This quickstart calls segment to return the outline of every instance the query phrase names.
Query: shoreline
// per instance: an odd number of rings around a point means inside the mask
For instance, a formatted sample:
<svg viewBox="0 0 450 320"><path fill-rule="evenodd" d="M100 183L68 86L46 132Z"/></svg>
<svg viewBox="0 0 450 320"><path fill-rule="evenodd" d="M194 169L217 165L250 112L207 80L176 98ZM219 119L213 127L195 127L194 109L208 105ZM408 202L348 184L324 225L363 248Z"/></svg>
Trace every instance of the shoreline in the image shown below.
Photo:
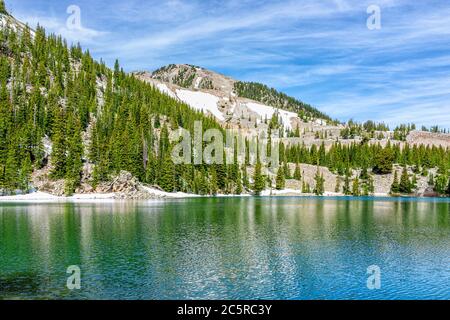
<svg viewBox="0 0 450 320"><path fill-rule="evenodd" d="M395 197L388 194L381 193L368 196L361 196L357 197L338 193L327 192L320 196L313 194L308 194L302 193L298 190L289 189L281 190L266 190L262 192L260 196L254 196L250 194L233 195L219 194L212 196L205 196L193 194L180 193L169 193L154 189L148 191L152 198L132 199L124 197L119 193L106 193L76 194L72 196L56 196L49 193L41 192L36 192L22 195L0 196L0 203L29 202L35 203L52 202L72 202L79 203L88 202L92 203L134 201L151 201L178 200L197 198L236 198L243 197L247 198L254 197L261 197L265 198L276 197L289 197L312 198L340 198L363 199L367 198L378 199L388 198L393 199L446 199L450 199L449 197L433 197L411 196L405 196Z"/></svg>

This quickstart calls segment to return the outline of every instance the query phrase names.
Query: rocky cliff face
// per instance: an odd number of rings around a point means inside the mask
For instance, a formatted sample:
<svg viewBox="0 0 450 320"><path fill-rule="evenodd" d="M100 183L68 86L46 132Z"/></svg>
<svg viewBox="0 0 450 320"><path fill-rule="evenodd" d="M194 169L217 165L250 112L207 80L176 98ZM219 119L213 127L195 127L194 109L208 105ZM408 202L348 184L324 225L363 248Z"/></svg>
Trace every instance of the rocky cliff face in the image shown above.
<svg viewBox="0 0 450 320"><path fill-rule="evenodd" d="M203 68L189 65L170 65L159 69L152 73L148 72L134 72L135 76L142 80L152 84L162 92L176 99L184 102L193 108L201 111L212 116L226 128L242 129L246 131L267 131L270 120L276 116L284 129L288 131L294 131L298 127L301 132L307 131L313 136L315 131L324 130L329 130L337 135L342 126L328 124L326 120L314 118L305 120L301 118L297 112L282 109L253 100L237 96L235 89L236 80Z"/></svg>
<svg viewBox="0 0 450 320"><path fill-rule="evenodd" d="M412 131L407 137L406 142L411 145L424 145L437 146L437 147L441 146L445 148L450 148L450 134L436 133L420 131Z"/></svg>

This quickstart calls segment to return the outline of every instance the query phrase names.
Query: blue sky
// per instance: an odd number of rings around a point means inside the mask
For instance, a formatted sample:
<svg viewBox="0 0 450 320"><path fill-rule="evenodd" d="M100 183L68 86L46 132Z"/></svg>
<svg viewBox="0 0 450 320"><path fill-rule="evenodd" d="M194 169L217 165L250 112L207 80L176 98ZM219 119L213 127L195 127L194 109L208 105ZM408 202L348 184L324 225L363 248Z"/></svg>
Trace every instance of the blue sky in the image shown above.
<svg viewBox="0 0 450 320"><path fill-rule="evenodd" d="M450 129L450 2L446 0L413 1L409 0L298 0L294 1L242 0L200 0L196 1L184 0L120 0L6 0L7 6L15 16L34 27L38 22L52 32L61 34L70 41L78 41L97 58L103 58L110 66L117 57L126 71L151 70L170 63L187 63L201 66L230 76L240 80L261 82L287 93L315 106L333 117L344 121L350 119L383 121L391 125L413 122L419 125L437 125ZM381 30L368 30L366 23L369 16L367 9L369 5L378 5L381 10ZM81 29L69 30L66 25L69 5L77 5L81 10Z"/></svg>

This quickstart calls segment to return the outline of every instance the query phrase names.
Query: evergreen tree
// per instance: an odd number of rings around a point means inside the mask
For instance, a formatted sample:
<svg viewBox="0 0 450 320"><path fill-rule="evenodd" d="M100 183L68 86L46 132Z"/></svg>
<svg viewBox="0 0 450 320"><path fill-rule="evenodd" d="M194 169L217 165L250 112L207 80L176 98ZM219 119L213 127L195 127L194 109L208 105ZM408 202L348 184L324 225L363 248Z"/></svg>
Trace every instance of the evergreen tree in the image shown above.
<svg viewBox="0 0 450 320"><path fill-rule="evenodd" d="M398 194L400 192L400 188L399 183L397 171L396 170L394 174L394 178L393 182L391 186L390 193L393 194Z"/></svg>
<svg viewBox="0 0 450 320"><path fill-rule="evenodd" d="M361 195L360 190L360 186L358 177L357 177L353 180L352 189L352 195L355 196L359 196Z"/></svg>
<svg viewBox="0 0 450 320"><path fill-rule="evenodd" d="M449 178L447 187L446 192L447 195L450 196L450 178Z"/></svg>
<svg viewBox="0 0 450 320"><path fill-rule="evenodd" d="M302 178L300 167L300 166L297 162L296 167L294 173L294 177L292 177L296 180L300 181Z"/></svg>
<svg viewBox="0 0 450 320"><path fill-rule="evenodd" d="M11 192L15 191L18 187L19 176L18 173L19 173L16 153L14 149L13 148L9 148L6 161L5 168L5 179L4 177L5 183L5 189L10 192Z"/></svg>
<svg viewBox="0 0 450 320"><path fill-rule="evenodd" d="M51 158L52 162L53 168L51 172L51 176L56 179L60 179L65 177L66 173L66 158L67 148L66 139L65 122L65 118L62 110L59 110L55 121L53 138L53 142Z"/></svg>
<svg viewBox="0 0 450 320"><path fill-rule="evenodd" d="M242 181L241 174L240 170L238 169L237 173L236 182L235 194L238 195L242 194L243 190L243 185Z"/></svg>
<svg viewBox="0 0 450 320"><path fill-rule="evenodd" d="M325 183L322 173L321 175L318 167L317 170L314 180L315 180L315 184L314 193L317 195L323 195L325 190L324 189L324 181Z"/></svg>
<svg viewBox="0 0 450 320"><path fill-rule="evenodd" d="M280 166L277 173L276 180L276 189L279 190L283 190L285 187L285 177L284 168Z"/></svg>
<svg viewBox="0 0 450 320"><path fill-rule="evenodd" d="M350 174L349 170L346 170L346 173L344 182L343 193L346 195L351 195L352 193L350 187Z"/></svg>
<svg viewBox="0 0 450 320"><path fill-rule="evenodd" d="M373 173L378 174L388 174L392 172L392 169L394 161L394 156L390 148L386 146L386 148L375 154L373 170L372 169Z"/></svg>
<svg viewBox="0 0 450 320"><path fill-rule="evenodd" d="M341 191L341 180L340 176L337 176L336 179L335 193L340 193Z"/></svg>
<svg viewBox="0 0 450 320"><path fill-rule="evenodd" d="M22 165L20 172L20 176L19 181L20 183L19 188L24 191L28 193L30 189L30 177L33 171L31 159L30 159L29 155L25 155L23 160Z"/></svg>
<svg viewBox="0 0 450 320"><path fill-rule="evenodd" d="M79 186L81 177L83 164L82 165L83 147L81 135L81 129L80 124L78 120L73 118L69 122L68 129L67 150L66 165L66 169L65 180L66 178L65 191L66 195L72 195L78 185Z"/></svg>
<svg viewBox="0 0 450 320"><path fill-rule="evenodd" d="M368 179L369 175L368 172L367 167L364 166L360 174L360 179L364 180Z"/></svg>
<svg viewBox="0 0 450 320"><path fill-rule="evenodd" d="M308 182L307 184L305 181L303 181L302 188L302 193L306 194L310 194L311 192L311 188Z"/></svg>
<svg viewBox="0 0 450 320"><path fill-rule="evenodd" d="M164 191L169 192L173 192L175 188L175 170L174 165L169 155L167 155L164 159L162 163L162 167L160 169L160 174L158 183L159 185Z"/></svg>
<svg viewBox="0 0 450 320"><path fill-rule="evenodd" d="M0 0L0 14L8 15L8 12L7 12L4 0Z"/></svg>
<svg viewBox="0 0 450 320"><path fill-rule="evenodd" d="M217 174L215 170L213 169L211 173L210 184L210 194L214 196L217 195L218 191Z"/></svg>
<svg viewBox="0 0 450 320"><path fill-rule="evenodd" d="M284 165L283 171L285 178L286 179L290 179L291 177L291 172L288 164L285 160Z"/></svg>
<svg viewBox="0 0 450 320"><path fill-rule="evenodd" d="M373 177L369 175L369 177L368 177L366 185L367 185L367 189L368 195L373 194L375 192L374 181Z"/></svg>
<svg viewBox="0 0 450 320"><path fill-rule="evenodd" d="M242 170L243 176L242 178L243 182L243 186L245 189L249 189L250 184L249 183L248 177L247 168L245 164L242 165Z"/></svg>
<svg viewBox="0 0 450 320"><path fill-rule="evenodd" d="M262 166L259 160L259 158L256 164L253 180L254 180L253 190L256 195L260 195L263 190L264 190L265 186L265 180L263 175L262 174Z"/></svg>
<svg viewBox="0 0 450 320"><path fill-rule="evenodd" d="M404 167L401 176L399 186L399 192L402 193L408 194L411 193L412 190L411 181L409 177L408 172L406 167Z"/></svg>
<svg viewBox="0 0 450 320"><path fill-rule="evenodd" d="M441 195L447 194L446 193L448 185L447 183L448 179L448 176L444 174L441 174L436 177L435 182L434 190Z"/></svg>

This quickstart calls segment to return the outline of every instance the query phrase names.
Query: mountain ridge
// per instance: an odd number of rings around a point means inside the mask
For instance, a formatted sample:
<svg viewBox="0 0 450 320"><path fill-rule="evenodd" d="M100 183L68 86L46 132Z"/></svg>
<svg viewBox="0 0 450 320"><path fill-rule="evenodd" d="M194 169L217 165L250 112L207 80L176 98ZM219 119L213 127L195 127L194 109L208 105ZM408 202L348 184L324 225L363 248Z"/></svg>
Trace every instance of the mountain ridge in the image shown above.
<svg viewBox="0 0 450 320"><path fill-rule="evenodd" d="M149 78L180 87L191 90L209 90L218 91L225 95L241 98L246 98L274 108L302 114L302 118L319 119L336 123L327 115L310 105L298 100L264 84L255 82L244 82L208 69L202 67L186 64L169 64L158 69L152 72L136 72L136 74L145 75L147 79Z"/></svg>
<svg viewBox="0 0 450 320"><path fill-rule="evenodd" d="M6 26L0 30L0 194L11 194L33 190L50 192L57 195L78 193L91 194L110 192L125 192L124 198L147 197L150 185L169 193L178 192L205 195L230 194L260 194L272 189L275 181L277 189L294 189L303 194L387 194L399 170L403 170L402 182L421 195L431 182L439 194L444 194L450 165L450 135L443 135L441 141L431 133L417 135L412 141L407 141L416 128L409 125L391 131L385 126L369 122L363 125L348 121L347 125L331 123L313 116L285 110L237 94L235 80L199 67L184 65L161 69L155 73L125 73L118 62L111 68L93 58L78 45L68 46L65 40L53 34L47 35L44 28L38 27L33 31L10 16L0 15ZM181 127L194 134L194 126L200 120L204 131L215 129L223 133L226 128L241 129L240 134L249 143L248 134L259 132L280 142L279 155L281 165L276 169L270 168L267 162L254 164L246 154L244 163L223 163L197 165L190 163L176 164L172 161L174 142L170 140L170 134ZM251 85L242 95L276 104L285 96L253 94L262 88ZM353 181L353 192L348 186Z"/></svg>

